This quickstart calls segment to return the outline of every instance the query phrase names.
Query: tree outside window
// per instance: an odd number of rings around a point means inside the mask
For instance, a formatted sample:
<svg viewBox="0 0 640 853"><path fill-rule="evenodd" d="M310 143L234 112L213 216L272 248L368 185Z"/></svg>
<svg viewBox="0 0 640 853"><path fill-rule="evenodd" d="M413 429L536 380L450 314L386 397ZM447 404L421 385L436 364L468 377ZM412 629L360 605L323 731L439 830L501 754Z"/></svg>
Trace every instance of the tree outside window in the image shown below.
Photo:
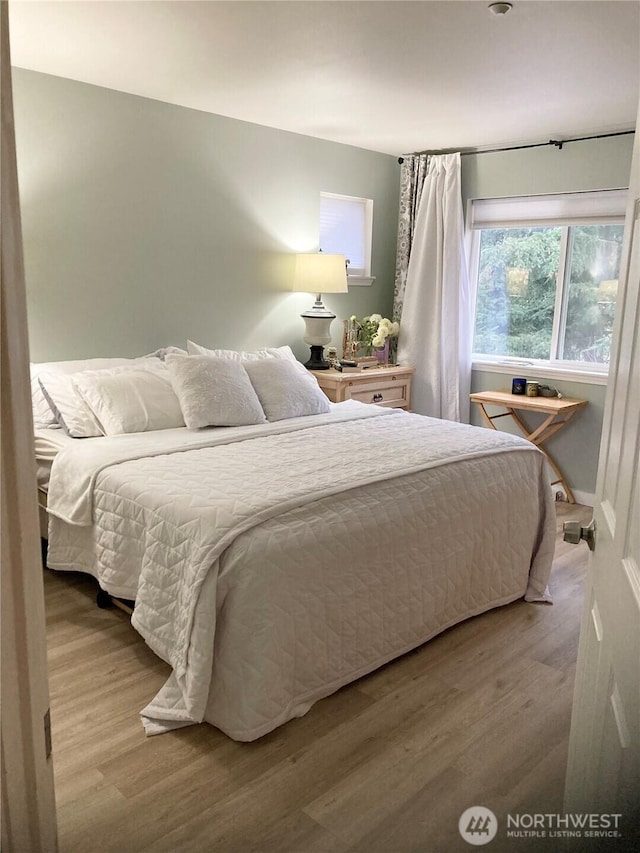
<svg viewBox="0 0 640 853"><path fill-rule="evenodd" d="M474 350L479 355L608 365L609 361L624 226L622 222L614 223L541 227L489 228L480 230Z"/></svg>

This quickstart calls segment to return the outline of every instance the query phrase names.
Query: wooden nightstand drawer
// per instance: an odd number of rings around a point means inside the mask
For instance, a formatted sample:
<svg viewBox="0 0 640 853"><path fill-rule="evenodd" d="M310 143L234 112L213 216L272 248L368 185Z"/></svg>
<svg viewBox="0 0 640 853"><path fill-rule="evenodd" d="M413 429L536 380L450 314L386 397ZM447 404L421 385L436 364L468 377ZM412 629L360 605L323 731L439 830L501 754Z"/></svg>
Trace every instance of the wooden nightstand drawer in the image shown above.
<svg viewBox="0 0 640 853"><path fill-rule="evenodd" d="M312 371L323 391L332 402L341 402L351 399L368 404L372 404L409 409L411 401L411 382L414 369L407 367L393 367L389 368L373 368L357 372L339 372L334 370L322 371Z"/></svg>
<svg viewBox="0 0 640 853"><path fill-rule="evenodd" d="M347 384L347 397L366 403L399 407L408 406L408 383L406 379L398 377L391 377L385 383L379 382L361 382L355 381Z"/></svg>

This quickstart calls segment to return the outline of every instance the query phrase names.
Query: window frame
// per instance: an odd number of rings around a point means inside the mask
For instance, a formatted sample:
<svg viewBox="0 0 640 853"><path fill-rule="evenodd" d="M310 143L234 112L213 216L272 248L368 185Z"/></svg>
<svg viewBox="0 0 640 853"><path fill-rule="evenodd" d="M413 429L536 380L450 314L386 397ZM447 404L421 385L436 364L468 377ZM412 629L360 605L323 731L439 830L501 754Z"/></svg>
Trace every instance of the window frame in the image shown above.
<svg viewBox="0 0 640 853"><path fill-rule="evenodd" d="M371 286L374 282L376 277L371 275L371 266L373 223L373 200L367 198L334 193L320 190L320 210L323 198L347 202L351 204L355 202L361 203L364 209L363 245L364 268L363 273L351 274L347 266L347 284L355 286ZM319 223L319 248L324 251L322 236ZM348 258L348 252L340 252Z"/></svg>
<svg viewBox="0 0 640 853"><path fill-rule="evenodd" d="M572 227L577 225L624 224L627 189L616 189L578 193L487 199L469 199L467 205L467 238L469 279L473 283L474 301L473 333L475 337L475 306L480 260L481 235L483 230L490 230L529 227L558 227L562 229L559 265L556 277L556 293L550 351L557 356L559 345L566 331L566 311L570 280L570 255L573 237ZM542 359L480 353L473 351L472 356L472 369L511 374L516 370L526 378L536 376L541 378L574 380L594 384L606 384L610 365L584 362L556 358ZM493 221L478 225L473 204L486 206ZM529 204L534 215L526 215Z"/></svg>

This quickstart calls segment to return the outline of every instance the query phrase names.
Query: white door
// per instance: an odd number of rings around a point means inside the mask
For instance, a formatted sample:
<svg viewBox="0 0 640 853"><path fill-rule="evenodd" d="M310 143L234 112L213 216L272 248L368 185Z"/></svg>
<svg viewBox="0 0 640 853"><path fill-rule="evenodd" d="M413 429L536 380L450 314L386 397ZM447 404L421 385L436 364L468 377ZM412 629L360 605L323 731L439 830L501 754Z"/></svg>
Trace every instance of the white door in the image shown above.
<svg viewBox="0 0 640 853"><path fill-rule="evenodd" d="M0 444L0 556L1 686L2 693L0 846L7 852L43 853L58 850L53 771L49 734L49 704L43 582L39 542L38 510L35 489L36 475L31 407L26 305L14 129L7 3L0 2L0 102L1 122L0 145L1 180L0 299L0 391L2 440Z"/></svg>
<svg viewBox="0 0 640 853"><path fill-rule="evenodd" d="M585 849L632 850L632 838L640 839L640 395L640 118L636 130L621 274L618 295L615 341L605 411L594 516L596 527L596 547L590 562L579 649L564 808L567 813L622 815L612 820L624 840L604 836L600 845ZM605 831L601 820L596 819L600 833Z"/></svg>

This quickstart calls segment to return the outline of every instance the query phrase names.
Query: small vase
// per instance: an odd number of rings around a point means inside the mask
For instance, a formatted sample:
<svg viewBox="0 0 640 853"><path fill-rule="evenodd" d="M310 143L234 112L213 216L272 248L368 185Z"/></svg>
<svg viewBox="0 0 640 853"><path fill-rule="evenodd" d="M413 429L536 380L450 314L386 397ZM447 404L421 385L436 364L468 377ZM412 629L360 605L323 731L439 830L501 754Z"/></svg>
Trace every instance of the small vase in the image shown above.
<svg viewBox="0 0 640 853"><path fill-rule="evenodd" d="M386 365L389 361L389 339L387 338L384 345L378 348L374 348L373 354L374 354L376 359L382 364Z"/></svg>

